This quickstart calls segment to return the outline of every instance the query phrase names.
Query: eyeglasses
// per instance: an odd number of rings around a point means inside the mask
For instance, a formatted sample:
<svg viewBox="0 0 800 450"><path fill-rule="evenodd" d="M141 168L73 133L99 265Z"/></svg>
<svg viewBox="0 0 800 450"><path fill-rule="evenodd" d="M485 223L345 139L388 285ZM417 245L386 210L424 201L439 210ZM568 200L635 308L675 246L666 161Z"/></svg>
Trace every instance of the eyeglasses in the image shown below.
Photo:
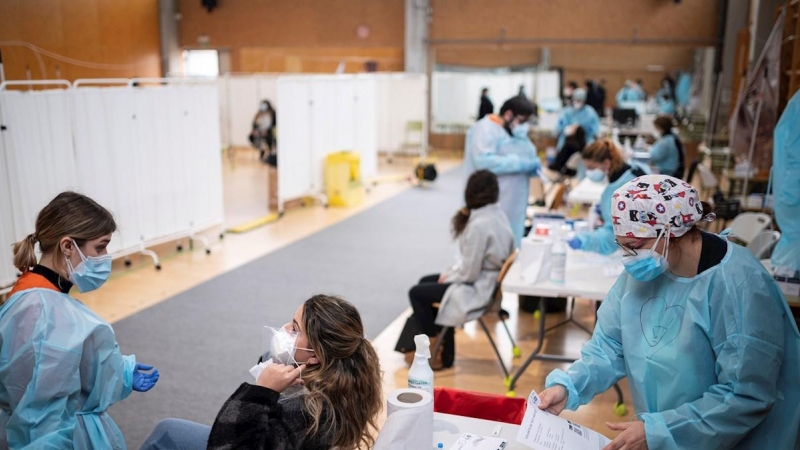
<svg viewBox="0 0 800 450"><path fill-rule="evenodd" d="M636 250L637 249L632 248L628 245L624 245L620 243L617 239L615 239L615 243L623 250L624 256L637 256L638 254ZM644 239L644 238L637 241L630 245L638 246Z"/></svg>

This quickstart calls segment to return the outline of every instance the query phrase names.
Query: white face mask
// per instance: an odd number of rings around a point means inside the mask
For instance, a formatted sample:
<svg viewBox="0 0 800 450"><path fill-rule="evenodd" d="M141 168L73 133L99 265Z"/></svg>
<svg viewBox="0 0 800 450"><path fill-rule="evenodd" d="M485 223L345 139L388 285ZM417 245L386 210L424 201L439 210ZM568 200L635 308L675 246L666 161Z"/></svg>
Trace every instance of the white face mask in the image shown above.
<svg viewBox="0 0 800 450"><path fill-rule="evenodd" d="M585 103L583 101L579 101L573 100L573 105L575 109L579 109L583 107Z"/></svg>
<svg viewBox="0 0 800 450"><path fill-rule="evenodd" d="M282 364L295 366L299 364L306 364L306 361L296 361L295 354L297 349L313 352L313 349L301 348L296 346L299 335L299 332L289 331L283 328L277 328L265 326L264 353L262 356L263 361L270 359L274 362Z"/></svg>

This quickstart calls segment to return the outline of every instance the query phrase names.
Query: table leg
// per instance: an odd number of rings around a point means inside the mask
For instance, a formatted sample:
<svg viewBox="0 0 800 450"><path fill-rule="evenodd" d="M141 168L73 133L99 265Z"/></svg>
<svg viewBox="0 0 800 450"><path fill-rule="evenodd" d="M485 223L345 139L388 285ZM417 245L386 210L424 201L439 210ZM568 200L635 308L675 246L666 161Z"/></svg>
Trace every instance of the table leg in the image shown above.
<svg viewBox="0 0 800 450"><path fill-rule="evenodd" d="M529 365L535 360L563 362L574 362L575 358L565 357L567 356L544 354L540 353L543 347L544 338L546 330L545 326L546 308L546 303L543 298L540 302L540 323L538 335L538 342L535 350L515 373L509 381L507 395L512 396L517 381L526 370Z"/></svg>

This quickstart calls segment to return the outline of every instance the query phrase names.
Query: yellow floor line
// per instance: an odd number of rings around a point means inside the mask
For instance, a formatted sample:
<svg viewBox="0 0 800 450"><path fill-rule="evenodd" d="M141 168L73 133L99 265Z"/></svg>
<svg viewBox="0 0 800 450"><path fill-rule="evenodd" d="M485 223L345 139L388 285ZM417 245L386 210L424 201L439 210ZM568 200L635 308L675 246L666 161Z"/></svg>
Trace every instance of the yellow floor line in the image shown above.
<svg viewBox="0 0 800 450"><path fill-rule="evenodd" d="M276 213L272 213L268 215L251 221L249 221L244 223L227 229L226 231L229 233L244 233L273 222L277 221L280 216Z"/></svg>

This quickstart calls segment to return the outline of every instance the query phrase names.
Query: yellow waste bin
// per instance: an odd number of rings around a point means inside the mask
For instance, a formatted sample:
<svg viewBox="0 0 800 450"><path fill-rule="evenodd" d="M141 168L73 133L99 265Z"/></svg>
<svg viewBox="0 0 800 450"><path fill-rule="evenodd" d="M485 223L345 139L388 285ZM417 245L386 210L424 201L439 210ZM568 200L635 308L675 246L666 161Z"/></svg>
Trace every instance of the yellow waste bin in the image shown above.
<svg viewBox="0 0 800 450"><path fill-rule="evenodd" d="M326 194L328 198L328 204L331 206L354 206L363 202L364 196L364 187L360 175L360 157L357 153L350 151L343 151L327 155L325 162L325 180Z"/></svg>

